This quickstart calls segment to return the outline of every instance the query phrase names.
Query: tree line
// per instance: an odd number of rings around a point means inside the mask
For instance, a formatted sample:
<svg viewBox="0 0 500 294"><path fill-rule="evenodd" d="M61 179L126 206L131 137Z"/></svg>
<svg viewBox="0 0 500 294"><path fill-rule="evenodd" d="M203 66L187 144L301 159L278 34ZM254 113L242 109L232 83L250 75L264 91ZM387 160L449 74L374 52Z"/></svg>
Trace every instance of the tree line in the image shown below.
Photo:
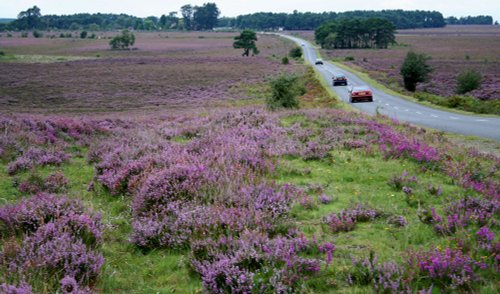
<svg viewBox="0 0 500 294"><path fill-rule="evenodd" d="M337 48L386 48L391 44L395 43L395 26L389 20L381 18L370 18L366 19L360 18L342 18L340 19L327 22L320 26L315 31L315 37L316 43L321 45L322 48L330 49Z"/></svg>
<svg viewBox="0 0 500 294"><path fill-rule="evenodd" d="M45 30L49 29L72 30L84 29L94 31L100 30L121 29L132 28L136 30L146 30L153 31L174 29L183 30L210 30L216 27L220 12L215 3L206 3L201 6L183 5L180 10L182 15L178 17L176 12L172 12L164 14L159 17L153 16L141 18L124 14L82 13L70 15L42 15L39 7L35 6L19 13L18 18L10 23L0 24L0 30Z"/></svg>
<svg viewBox="0 0 500 294"><path fill-rule="evenodd" d="M293 13L268 13L264 12L242 15L235 17L225 17L219 18L221 12L215 3L206 3L201 6L185 5L180 8L180 15L175 11L163 14L159 17L153 16L142 18L124 14L82 13L71 15L42 15L40 9L36 6L20 12L17 19L9 23L0 23L0 30L45 30L49 29L72 30L84 29L90 31L131 28L137 30L155 31L160 30L210 30L216 27L230 27L236 29L272 30L280 28L287 30L314 30L326 22L343 18L381 18L389 20L397 29L442 27L446 24L492 24L494 19L490 16L469 16L458 19L454 17L443 18L442 13L435 11L416 11L394 10L370 11L326 12L321 13L303 12L294 11Z"/></svg>
<svg viewBox="0 0 500 294"><path fill-rule="evenodd" d="M326 22L343 18L381 18L389 20L398 29L441 27L445 27L445 22L443 16L440 12L434 11L425 11L384 10L380 11L351 11L338 13L334 12L313 13L309 12L304 13L296 11L290 14L284 13L266 13L264 12L238 16L229 23L230 19L226 19L227 25L239 28L249 28L263 30L282 28L286 30L314 30L322 24Z"/></svg>
<svg viewBox="0 0 500 294"><path fill-rule="evenodd" d="M480 16L470 16L457 18L452 16L445 19L446 24L455 25L493 25L493 18L490 16L482 15L478 15Z"/></svg>

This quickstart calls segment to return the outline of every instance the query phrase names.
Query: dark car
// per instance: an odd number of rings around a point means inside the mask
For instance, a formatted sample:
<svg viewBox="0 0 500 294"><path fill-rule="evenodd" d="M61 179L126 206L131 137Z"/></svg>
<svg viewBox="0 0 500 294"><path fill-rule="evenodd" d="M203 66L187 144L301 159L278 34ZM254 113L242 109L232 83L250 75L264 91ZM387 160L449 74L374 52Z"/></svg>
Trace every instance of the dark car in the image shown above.
<svg viewBox="0 0 500 294"><path fill-rule="evenodd" d="M332 82L333 86L342 85L347 86L348 82L347 83L347 79L344 74L339 73L335 73L332 78Z"/></svg>
<svg viewBox="0 0 500 294"><path fill-rule="evenodd" d="M354 86L349 89L349 102L354 103L354 102L363 101L373 102L373 95L372 91L369 87L365 86Z"/></svg>
<svg viewBox="0 0 500 294"><path fill-rule="evenodd" d="M318 58L317 60L316 58L315 65L323 65L323 60Z"/></svg>

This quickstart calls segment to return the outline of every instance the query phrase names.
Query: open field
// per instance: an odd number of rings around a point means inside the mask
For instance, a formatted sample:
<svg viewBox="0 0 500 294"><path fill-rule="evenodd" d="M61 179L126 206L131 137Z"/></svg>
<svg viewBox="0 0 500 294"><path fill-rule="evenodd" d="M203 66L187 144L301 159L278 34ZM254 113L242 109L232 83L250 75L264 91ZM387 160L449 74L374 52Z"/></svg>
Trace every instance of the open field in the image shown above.
<svg viewBox="0 0 500 294"><path fill-rule="evenodd" d="M413 50L419 53L424 53L432 58L428 62L434 69L428 82L419 84L417 90L447 97L455 94L457 75L466 69L473 69L479 71L483 76L482 86L478 89L468 93L476 98L485 100L500 99L500 26L449 26L444 28L432 29L399 30L396 36L397 45L388 49L380 50L376 49L328 50L323 51L325 57L342 61L347 65L352 65L363 68L373 77L387 85L397 89L401 89L402 81L399 71L404 58L409 50ZM302 32L301 35L312 41L314 37L314 32ZM345 61L346 57L353 57L355 61Z"/></svg>
<svg viewBox="0 0 500 294"><path fill-rule="evenodd" d="M5 52L7 61L0 63L0 104L2 112L30 110L40 112L93 112L156 109L164 109L211 106L222 101L249 99L254 98L245 90L286 69L273 55L284 56L291 46L284 41L266 36L261 37L260 43L262 53L257 57L243 58L240 51L232 48L234 34L224 33L192 33L188 34L172 33L168 34L144 33L138 35L134 51L110 51L107 39L84 40L76 39L23 38L17 37L0 39L2 48ZM194 105L183 99L189 96ZM14 57L8 60L9 55Z"/></svg>
<svg viewBox="0 0 500 294"><path fill-rule="evenodd" d="M240 51L231 49L231 34L176 34L166 38L153 34L141 34L134 51L107 51L105 40L21 39L4 48L8 55L65 56L94 58L83 60L37 63L11 60L0 63L2 113L0 117L0 292L32 293L398 293L480 292L497 293L500 287L497 277L500 270L500 157L456 145L443 134L378 116L372 117L344 108L318 83L313 72L299 62L285 67L279 62L292 46L275 37L260 37L260 57L239 57ZM305 82L306 93L300 97L302 109L270 112L262 105L270 90L266 79L282 71L297 71Z"/></svg>

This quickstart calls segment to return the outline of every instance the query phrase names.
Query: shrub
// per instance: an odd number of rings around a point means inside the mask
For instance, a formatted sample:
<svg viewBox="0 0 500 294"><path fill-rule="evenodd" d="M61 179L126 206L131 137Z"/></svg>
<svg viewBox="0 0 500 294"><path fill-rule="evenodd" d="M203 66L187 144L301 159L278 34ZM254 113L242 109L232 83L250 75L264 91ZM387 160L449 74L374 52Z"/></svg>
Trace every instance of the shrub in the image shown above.
<svg viewBox="0 0 500 294"><path fill-rule="evenodd" d="M344 60L347 61L353 61L356 59L352 56L346 56Z"/></svg>
<svg viewBox="0 0 500 294"><path fill-rule="evenodd" d="M40 32L35 30L32 34L33 34L33 37L38 38L39 38L43 37L43 33Z"/></svg>
<svg viewBox="0 0 500 294"><path fill-rule="evenodd" d="M297 47L292 48L289 53L289 56L292 58L297 59L301 58L303 54L302 49L303 48L301 48L297 46Z"/></svg>
<svg viewBox="0 0 500 294"><path fill-rule="evenodd" d="M457 78L457 85L456 92L459 94L463 94L479 88L481 85L482 80L482 76L478 71L474 70L466 70L458 75Z"/></svg>
<svg viewBox="0 0 500 294"><path fill-rule="evenodd" d="M21 35L22 38L27 38L28 36L28 32L22 32Z"/></svg>
<svg viewBox="0 0 500 294"><path fill-rule="evenodd" d="M80 38L83 39L85 39L87 36L87 31L82 31L80 34Z"/></svg>
<svg viewBox="0 0 500 294"><path fill-rule="evenodd" d="M112 49L127 49L135 43L135 35L129 31L124 29L120 35L113 37L109 43Z"/></svg>
<svg viewBox="0 0 500 294"><path fill-rule="evenodd" d="M286 65L289 64L289 61L288 57L284 56L286 57L283 57L281 61L282 63L282 64Z"/></svg>
<svg viewBox="0 0 500 294"><path fill-rule="evenodd" d="M432 70L428 64L427 66L427 62L430 58L424 54L418 54L412 51L409 51L405 58L401 68L400 72L403 78L405 87L408 91L415 92L417 83L423 82L427 80L429 74Z"/></svg>
<svg viewBox="0 0 500 294"><path fill-rule="evenodd" d="M272 90L272 96L268 98L266 102L269 109L274 110L280 108L299 108L299 103L298 96L305 94L305 88L303 84L299 81L299 77L295 75L283 74L270 82Z"/></svg>

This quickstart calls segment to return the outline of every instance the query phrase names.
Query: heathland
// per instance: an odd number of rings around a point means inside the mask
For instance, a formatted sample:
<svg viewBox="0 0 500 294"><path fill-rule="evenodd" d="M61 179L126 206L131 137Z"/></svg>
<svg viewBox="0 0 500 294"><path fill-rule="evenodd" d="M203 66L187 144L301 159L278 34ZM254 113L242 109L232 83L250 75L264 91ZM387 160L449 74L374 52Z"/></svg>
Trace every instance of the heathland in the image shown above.
<svg viewBox="0 0 500 294"><path fill-rule="evenodd" d="M315 71L297 59L285 65L282 60L295 45L275 36L258 36L259 56L244 57L232 47L234 33L138 33L132 50L109 50L108 37L116 33L102 33L94 39L60 38L58 33L45 32L45 38L1 37L0 93L0 291L19 293L200 293L325 293L468 292L497 293L500 262L499 222L500 160L496 155L454 144L444 133L413 126L383 117L364 115L343 105L316 80ZM268 111L264 103L272 91L268 82L281 73L298 73L306 91L300 98L300 109ZM469 53L472 60L494 59L486 52ZM407 44L414 35L399 36Z"/></svg>

